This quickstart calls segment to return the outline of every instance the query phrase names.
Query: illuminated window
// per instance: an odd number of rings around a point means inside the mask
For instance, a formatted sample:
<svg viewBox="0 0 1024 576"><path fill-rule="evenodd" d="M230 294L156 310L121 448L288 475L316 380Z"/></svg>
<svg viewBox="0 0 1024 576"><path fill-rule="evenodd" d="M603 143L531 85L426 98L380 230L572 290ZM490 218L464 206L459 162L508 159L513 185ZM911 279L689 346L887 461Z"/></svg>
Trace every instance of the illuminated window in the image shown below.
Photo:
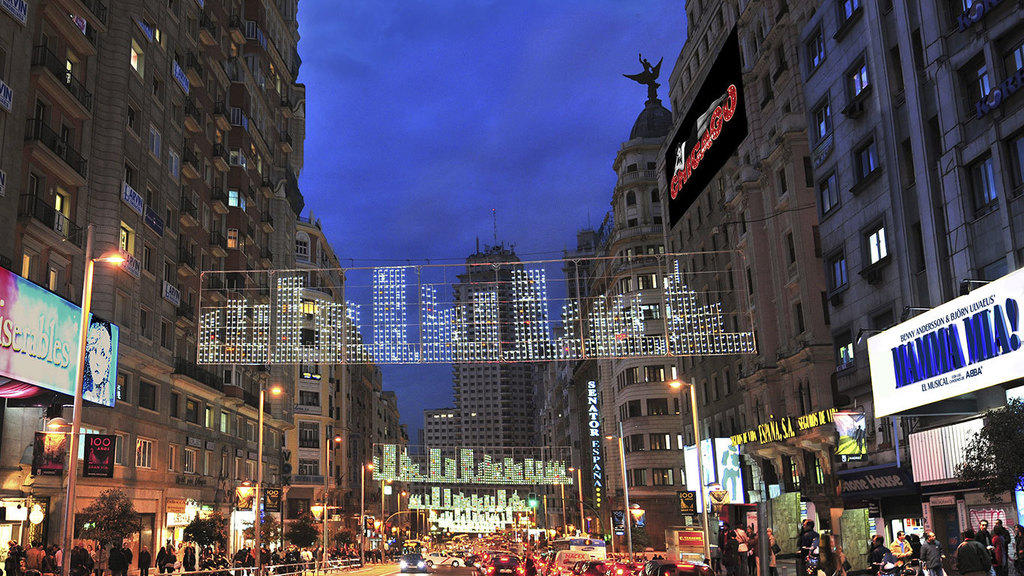
<svg viewBox="0 0 1024 576"><path fill-rule="evenodd" d="M878 167L877 145L873 137L857 149L854 156L857 180L862 181L873 173Z"/></svg>
<svg viewBox="0 0 1024 576"><path fill-rule="evenodd" d="M836 362L838 366L844 366L854 361L854 343L849 332L844 333L834 337L835 343Z"/></svg>
<svg viewBox="0 0 1024 576"><path fill-rule="evenodd" d="M807 42L806 49L811 69L816 69L823 61L825 57L825 45L822 33L819 27L814 33Z"/></svg>
<svg viewBox="0 0 1024 576"><path fill-rule="evenodd" d="M652 485L657 486L673 486L673 468L654 468L652 471Z"/></svg>
<svg viewBox="0 0 1024 576"><path fill-rule="evenodd" d="M169 148L168 155L168 171L175 180L179 180L180 170L180 155L173 149Z"/></svg>
<svg viewBox="0 0 1024 576"><path fill-rule="evenodd" d="M869 263L873 264L887 257L887 252L886 235L884 225L879 224L867 234L867 243L868 247Z"/></svg>
<svg viewBox="0 0 1024 576"><path fill-rule="evenodd" d="M848 280L847 273L846 259L844 254L840 252L831 257L828 261L830 288L834 290L846 285Z"/></svg>
<svg viewBox="0 0 1024 576"><path fill-rule="evenodd" d="M823 216L830 213L839 203L839 193L835 174L832 173L818 183L818 189L821 213Z"/></svg>
<svg viewBox="0 0 1024 576"><path fill-rule="evenodd" d="M168 457L167 462L169 471L174 471L177 458L178 445L173 444L168 445Z"/></svg>
<svg viewBox="0 0 1024 576"><path fill-rule="evenodd" d="M860 0L841 0L840 5L841 16L844 21L854 16L861 6Z"/></svg>
<svg viewBox="0 0 1024 576"><path fill-rule="evenodd" d="M159 159L161 154L162 138L161 134L157 128L152 124L150 127L148 142L148 149L152 155Z"/></svg>
<svg viewBox="0 0 1024 576"><path fill-rule="evenodd" d="M145 468L147 469L152 467L152 463L153 441L139 437L137 440L136 445L135 466L138 468Z"/></svg>
<svg viewBox="0 0 1024 576"><path fill-rule="evenodd" d="M822 140L832 132L832 123L830 103L827 98L813 110L815 136L818 141Z"/></svg>
<svg viewBox="0 0 1024 576"><path fill-rule="evenodd" d="M232 207L238 207L245 211L246 208L245 199L244 195L240 194L240 190L229 189L228 194L228 205Z"/></svg>
<svg viewBox="0 0 1024 576"><path fill-rule="evenodd" d="M119 249L128 254L134 254L134 249L135 233L132 228L122 221L120 226Z"/></svg>
<svg viewBox="0 0 1024 576"><path fill-rule="evenodd" d="M227 231L227 247L230 249L238 249L238 229L233 228L229 228Z"/></svg>
<svg viewBox="0 0 1024 576"><path fill-rule="evenodd" d="M198 458L197 450L193 448L186 448L184 451L183 472L192 474L196 473L196 466Z"/></svg>
<svg viewBox="0 0 1024 576"><path fill-rule="evenodd" d="M851 70L848 74L848 81L850 92L853 97L857 97L870 85L866 60L862 58Z"/></svg>
<svg viewBox="0 0 1024 576"><path fill-rule="evenodd" d="M144 54L141 48L135 40L132 40L131 45L131 50L130 63L133 69L142 77L144 73Z"/></svg>

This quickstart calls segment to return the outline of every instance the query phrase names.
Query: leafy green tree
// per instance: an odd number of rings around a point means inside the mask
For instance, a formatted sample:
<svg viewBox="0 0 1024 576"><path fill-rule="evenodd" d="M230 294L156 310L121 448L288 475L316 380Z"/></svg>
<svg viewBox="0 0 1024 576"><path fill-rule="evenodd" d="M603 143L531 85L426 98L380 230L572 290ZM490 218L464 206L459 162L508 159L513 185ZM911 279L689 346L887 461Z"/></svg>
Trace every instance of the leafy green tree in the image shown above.
<svg viewBox="0 0 1024 576"><path fill-rule="evenodd" d="M313 516L310 512L305 512L293 521L288 527L285 533L287 540L296 546L301 548L313 545L320 537L320 527Z"/></svg>
<svg viewBox="0 0 1024 576"><path fill-rule="evenodd" d="M1003 492L1024 489L1024 401L1013 399L1004 406L988 411L982 428L973 438L964 452L964 460L957 470L958 479L965 483L980 486L988 497L994 500Z"/></svg>
<svg viewBox="0 0 1024 576"><path fill-rule="evenodd" d="M646 548L651 546L650 539L645 527L641 526L637 526L634 524L631 531L632 541L632 545L634 552L641 552Z"/></svg>
<svg viewBox="0 0 1024 576"><path fill-rule="evenodd" d="M131 535L139 532L142 527L141 519L131 499L120 489L110 489L105 491L94 501L76 515L76 523L78 527L78 532L81 538L97 541L104 545L120 543Z"/></svg>
<svg viewBox="0 0 1024 576"><path fill-rule="evenodd" d="M337 532L333 535L332 540L336 546L346 546L355 543L355 536L352 531L345 530Z"/></svg>
<svg viewBox="0 0 1024 576"><path fill-rule="evenodd" d="M212 513L207 518L202 518L197 515L193 518L185 528L183 532L183 540L187 542L191 542L201 547L213 546L217 544L226 544L227 536L226 523L223 517L218 513Z"/></svg>
<svg viewBox="0 0 1024 576"><path fill-rule="evenodd" d="M270 543L279 541L281 534L281 526L276 517L269 515L265 515L261 523L261 541L264 545ZM243 534L246 539L254 540L255 535L254 522L248 522L243 530Z"/></svg>

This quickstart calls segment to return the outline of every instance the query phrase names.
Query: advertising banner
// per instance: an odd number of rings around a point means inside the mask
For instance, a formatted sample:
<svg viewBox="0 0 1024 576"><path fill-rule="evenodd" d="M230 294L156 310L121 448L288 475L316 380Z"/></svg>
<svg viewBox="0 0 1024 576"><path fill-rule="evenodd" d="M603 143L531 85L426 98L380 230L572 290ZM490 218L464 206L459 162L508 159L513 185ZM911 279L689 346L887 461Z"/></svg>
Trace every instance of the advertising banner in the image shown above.
<svg viewBox="0 0 1024 576"><path fill-rule="evenodd" d="M75 364L78 348L78 326L81 316L81 308L5 269L0 268L0 376L73 396L77 369ZM118 339L118 326L93 317L87 332L85 366L83 381L83 398L88 401L107 406L115 404Z"/></svg>
<svg viewBox="0 0 1024 576"><path fill-rule="evenodd" d="M252 510L255 498L255 487L251 486L237 486L235 492L236 510Z"/></svg>
<svg viewBox="0 0 1024 576"><path fill-rule="evenodd" d="M282 491L280 487L265 487L263 491L264 509L265 512L280 512L281 495Z"/></svg>
<svg viewBox="0 0 1024 576"><path fill-rule="evenodd" d="M836 453L843 462L862 459L866 452L866 415L862 412L835 412L832 417L837 431L838 439Z"/></svg>
<svg viewBox="0 0 1024 576"><path fill-rule="evenodd" d="M115 446L115 435L99 434L87 434L85 438L84 449L83 477L113 478Z"/></svg>
<svg viewBox="0 0 1024 576"><path fill-rule="evenodd" d="M875 418L899 413L1013 380L1024 374L1024 354L1021 350L1020 301L1024 295L1024 268L982 286L969 293L930 310L870 338L868 348Z"/></svg>
<svg viewBox="0 0 1024 576"><path fill-rule="evenodd" d="M677 491L677 494L679 502L679 508L680 514L686 515L687 514L693 514L698 513L696 501L696 491Z"/></svg>
<svg viewBox="0 0 1024 576"><path fill-rule="evenodd" d="M708 485L718 483L721 489L727 492L729 501L735 503L745 503L745 491L742 478L738 448L728 438L702 439L703 487L705 497L710 503L711 499ZM695 447L687 446L684 451L686 488L696 492L702 489L697 475L697 455ZM703 508L702 498L697 498L697 512L701 512Z"/></svg>
<svg viewBox="0 0 1024 576"><path fill-rule="evenodd" d="M68 435L61 432L36 432L35 437L32 464L32 476L58 476L62 474L67 456L67 443Z"/></svg>
<svg viewBox="0 0 1024 576"><path fill-rule="evenodd" d="M716 58L666 151L666 180L669 184L669 224L674 225L697 198L747 135L746 96L742 82L742 71L737 32L734 27Z"/></svg>
<svg viewBox="0 0 1024 576"><path fill-rule="evenodd" d="M613 530L615 535L625 535L625 510L612 510L611 515Z"/></svg>

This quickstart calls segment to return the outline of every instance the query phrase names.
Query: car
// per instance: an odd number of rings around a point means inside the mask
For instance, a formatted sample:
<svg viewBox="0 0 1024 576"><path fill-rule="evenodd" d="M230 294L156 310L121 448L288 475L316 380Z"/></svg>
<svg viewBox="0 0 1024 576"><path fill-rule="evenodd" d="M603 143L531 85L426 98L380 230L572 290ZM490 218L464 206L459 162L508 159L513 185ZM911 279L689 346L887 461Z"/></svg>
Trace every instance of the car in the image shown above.
<svg viewBox="0 0 1024 576"><path fill-rule="evenodd" d="M435 566L445 566L458 567L467 565L467 561L462 554L450 554L443 552L431 552L426 555L425 558L426 563L429 568L433 568Z"/></svg>
<svg viewBox="0 0 1024 576"><path fill-rule="evenodd" d="M662 560L650 560L641 567L641 569L636 573L640 576L711 576L712 572L710 566L704 563L685 560L681 560L675 563Z"/></svg>
<svg viewBox="0 0 1024 576"><path fill-rule="evenodd" d="M491 556L490 560L484 567L484 572L485 576L522 576L524 571L520 563L518 558L510 554L500 554Z"/></svg>
<svg viewBox="0 0 1024 576"><path fill-rule="evenodd" d="M408 572L417 573L422 573L427 572L428 568L426 561L423 556L417 553L408 553L410 554L405 554L400 558L399 565L400 572L404 573Z"/></svg>

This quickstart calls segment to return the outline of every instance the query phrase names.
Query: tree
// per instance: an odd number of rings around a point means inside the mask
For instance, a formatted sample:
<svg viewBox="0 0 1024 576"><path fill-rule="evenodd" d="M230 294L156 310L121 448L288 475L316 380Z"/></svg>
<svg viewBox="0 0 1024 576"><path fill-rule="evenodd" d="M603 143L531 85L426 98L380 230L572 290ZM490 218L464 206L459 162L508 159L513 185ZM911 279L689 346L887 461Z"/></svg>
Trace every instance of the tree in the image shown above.
<svg viewBox="0 0 1024 576"><path fill-rule="evenodd" d="M310 512L305 512L296 519L288 528L285 533L285 537L294 545L300 548L312 546L320 537L320 527Z"/></svg>
<svg viewBox="0 0 1024 576"><path fill-rule="evenodd" d="M962 482L980 486L989 498L995 500L1002 492L1024 489L1024 400L1012 399L1005 406L990 410L986 414L983 427L973 438L964 452L964 461L957 469L958 479Z"/></svg>
<svg viewBox="0 0 1024 576"><path fill-rule="evenodd" d="M333 535L332 539L335 545L341 547L356 543L355 542L355 535L351 531L345 530L337 532Z"/></svg>
<svg viewBox="0 0 1024 576"><path fill-rule="evenodd" d="M123 542L129 536L140 531L142 527L141 519L132 502L125 492L118 489L109 489L100 494L98 498L76 515L76 522L80 538L94 540L104 545Z"/></svg>
<svg viewBox="0 0 1024 576"><path fill-rule="evenodd" d="M261 542L265 545L272 542L279 542L281 534L281 526L275 516L269 515L265 515L261 523ZM243 534L246 539L254 540L255 536L255 530L252 522L249 522L244 529Z"/></svg>
<svg viewBox="0 0 1024 576"><path fill-rule="evenodd" d="M642 552L643 550L651 545L649 536L644 526L638 526L634 523L631 531L632 545L634 552Z"/></svg>
<svg viewBox="0 0 1024 576"><path fill-rule="evenodd" d="M201 547L213 546L217 544L223 544L227 541L226 528L226 523L223 517L217 513L213 513L203 519L197 515L193 518L183 531L183 541L194 543Z"/></svg>

